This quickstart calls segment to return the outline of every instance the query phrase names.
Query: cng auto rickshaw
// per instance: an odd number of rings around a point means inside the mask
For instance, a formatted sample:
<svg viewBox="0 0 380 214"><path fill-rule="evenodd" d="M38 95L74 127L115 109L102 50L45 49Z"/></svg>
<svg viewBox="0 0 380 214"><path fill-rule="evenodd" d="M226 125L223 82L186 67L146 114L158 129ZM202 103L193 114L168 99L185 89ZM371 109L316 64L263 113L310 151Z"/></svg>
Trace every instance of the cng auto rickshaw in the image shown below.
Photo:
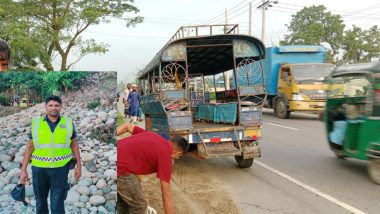
<svg viewBox="0 0 380 214"><path fill-rule="evenodd" d="M368 173L371 180L376 184L380 184L380 61L376 62L346 65L338 67L332 72L331 77L328 81L329 85L328 98L325 108L324 115L324 121L328 140L330 147L337 157L342 159L346 157L369 161L368 168Z"/></svg>

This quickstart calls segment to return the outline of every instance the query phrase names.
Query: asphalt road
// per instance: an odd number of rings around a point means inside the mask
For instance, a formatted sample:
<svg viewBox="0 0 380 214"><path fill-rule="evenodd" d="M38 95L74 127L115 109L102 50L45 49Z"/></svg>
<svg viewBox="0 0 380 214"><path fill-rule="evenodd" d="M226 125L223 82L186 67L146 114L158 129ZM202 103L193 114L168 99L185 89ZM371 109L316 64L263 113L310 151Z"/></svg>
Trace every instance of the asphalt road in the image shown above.
<svg viewBox="0 0 380 214"><path fill-rule="evenodd" d="M380 214L380 185L373 184L369 179L367 173L367 162L350 159L338 160L327 145L323 124L315 115L301 114L292 114L290 119L286 120L276 118L271 110L264 109L264 122L261 141L262 157L256 159L254 165L248 169L240 169L236 167L234 158L228 157L217 158L201 161L188 157L178 160L175 164L195 164L201 172L220 179L222 187L229 191L243 213L332 213L336 214L345 213L365 213Z"/></svg>

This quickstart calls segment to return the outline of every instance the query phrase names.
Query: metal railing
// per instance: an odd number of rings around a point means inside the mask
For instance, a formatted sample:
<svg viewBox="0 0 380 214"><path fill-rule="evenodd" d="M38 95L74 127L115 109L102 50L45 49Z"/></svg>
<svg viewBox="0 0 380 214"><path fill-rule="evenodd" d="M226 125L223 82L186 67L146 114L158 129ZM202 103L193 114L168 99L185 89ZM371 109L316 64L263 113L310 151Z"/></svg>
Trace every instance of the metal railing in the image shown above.
<svg viewBox="0 0 380 214"><path fill-rule="evenodd" d="M213 35L234 34L239 34L239 25L237 24L220 24L218 25L206 25L188 26L184 26L180 27L177 31L171 38L168 42L169 43L176 40L190 37L207 36Z"/></svg>

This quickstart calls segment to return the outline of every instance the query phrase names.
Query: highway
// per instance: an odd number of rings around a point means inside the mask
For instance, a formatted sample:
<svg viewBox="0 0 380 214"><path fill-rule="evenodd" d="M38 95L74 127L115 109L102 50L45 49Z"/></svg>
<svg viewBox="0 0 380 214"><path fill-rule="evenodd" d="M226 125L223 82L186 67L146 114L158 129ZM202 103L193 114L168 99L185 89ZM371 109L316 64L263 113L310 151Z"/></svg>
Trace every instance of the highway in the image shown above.
<svg viewBox="0 0 380 214"><path fill-rule="evenodd" d="M369 179L367 173L367 162L348 158L343 160L336 158L326 142L324 127L322 122L318 120L316 115L297 113L292 114L288 120L276 118L271 109L263 109L263 121L262 138L260 142L262 150L262 157L256 159L252 167L248 169L241 169L237 168L233 157L221 157L201 161L190 157L185 157L175 162L176 167L190 166L206 175L217 179L219 186L227 191L236 203L241 213L341 213L369 213L376 214L380 213L380 185L373 184Z"/></svg>

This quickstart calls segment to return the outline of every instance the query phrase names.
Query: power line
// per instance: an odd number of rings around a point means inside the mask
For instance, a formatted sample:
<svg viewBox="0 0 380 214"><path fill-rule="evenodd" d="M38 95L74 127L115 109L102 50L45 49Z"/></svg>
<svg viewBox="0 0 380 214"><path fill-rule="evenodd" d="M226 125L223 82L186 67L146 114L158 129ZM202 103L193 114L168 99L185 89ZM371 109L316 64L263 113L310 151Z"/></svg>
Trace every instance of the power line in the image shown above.
<svg viewBox="0 0 380 214"><path fill-rule="evenodd" d="M130 35L118 34L106 33L90 31L86 30L88 31L84 31L84 33L88 33L95 34L111 36L127 38L141 38L158 39L167 39L167 37L156 37L150 36Z"/></svg>
<svg viewBox="0 0 380 214"><path fill-rule="evenodd" d="M203 22L201 23L207 23L215 21L215 19L220 19L218 18L224 17L225 13L224 15L224 10L221 14L214 17ZM235 7L230 8L230 10L231 10L242 4L248 0L245 0L241 2L234 6Z"/></svg>

